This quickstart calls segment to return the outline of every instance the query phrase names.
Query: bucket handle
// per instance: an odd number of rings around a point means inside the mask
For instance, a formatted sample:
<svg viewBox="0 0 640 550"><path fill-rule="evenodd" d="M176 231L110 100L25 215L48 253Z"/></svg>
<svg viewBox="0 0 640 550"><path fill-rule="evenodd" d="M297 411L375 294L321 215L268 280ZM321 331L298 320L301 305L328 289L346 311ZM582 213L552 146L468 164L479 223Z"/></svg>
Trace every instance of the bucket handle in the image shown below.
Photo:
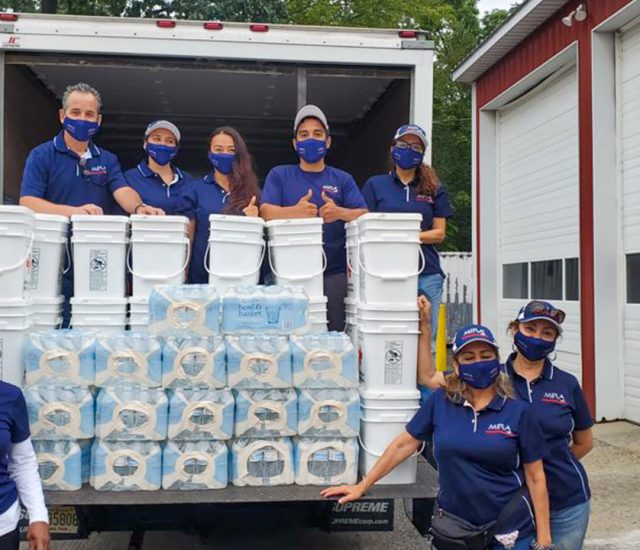
<svg viewBox="0 0 640 550"><path fill-rule="evenodd" d="M8 267L0 267L0 275L4 274L3 273L12 271L22 266L26 263L30 256L32 251L35 235L35 230L31 234L29 245L26 254L22 257L20 261L13 265Z"/></svg>
<svg viewBox="0 0 640 550"><path fill-rule="evenodd" d="M63 270L63 274L64 274L68 273L72 266L72 261L70 249L69 240L66 240L65 245L65 251L66 261L65 266Z"/></svg>
<svg viewBox="0 0 640 550"><path fill-rule="evenodd" d="M344 247L348 250L346 250L346 262L349 269L353 274L358 275L360 272L359 268L358 270L354 269L354 266L351 264L349 252L348 248L356 248L358 257L359 257L358 243L357 245L357 243L354 245L349 246L348 244Z"/></svg>
<svg viewBox="0 0 640 550"><path fill-rule="evenodd" d="M268 259L270 268L273 273L278 277L292 281L305 281L313 278L319 275L323 274L327 267L327 257L323 247L322 249L323 267L319 272L308 275L288 277L284 276L277 272L273 264L272 259L271 251L272 247L270 242L269 247Z"/></svg>
<svg viewBox="0 0 640 550"><path fill-rule="evenodd" d="M421 245L418 249L420 257L419 268L415 273L396 275L383 275L374 273L370 271L365 267L360 253L358 255L358 263L361 270L366 274L375 278L381 279L385 281L399 281L411 277L419 275L423 270L426 265L426 260ZM359 246L369 243L375 243L379 241L364 241L359 243ZM419 245L421 243L414 243ZM378 242L384 242L383 240Z"/></svg>
<svg viewBox="0 0 640 550"><path fill-rule="evenodd" d="M210 240L207 245L204 257L204 267L208 274L213 275L219 278L224 279L235 279L247 277L253 275L260 270L265 257L266 251L266 243L263 241L261 245L262 250L260 259L256 268L246 273L240 274L215 274L210 271L209 267L210 245Z"/></svg>
<svg viewBox="0 0 640 550"><path fill-rule="evenodd" d="M377 458L381 458L382 454L376 453L367 448L362 439L361 434L358 434L358 441L363 450L369 454ZM409 457L407 458L413 458L419 456L423 451L426 446L426 441L423 441L421 446L419 450Z"/></svg>
<svg viewBox="0 0 640 550"><path fill-rule="evenodd" d="M134 271L131 265L132 244L129 245L126 257L126 265L129 272L134 276L147 281L165 281L166 279L170 279L179 275L185 271L189 263L190 257L190 251L191 243L189 239L186 239L187 248L184 265L179 270L172 274L166 275L142 275Z"/></svg>

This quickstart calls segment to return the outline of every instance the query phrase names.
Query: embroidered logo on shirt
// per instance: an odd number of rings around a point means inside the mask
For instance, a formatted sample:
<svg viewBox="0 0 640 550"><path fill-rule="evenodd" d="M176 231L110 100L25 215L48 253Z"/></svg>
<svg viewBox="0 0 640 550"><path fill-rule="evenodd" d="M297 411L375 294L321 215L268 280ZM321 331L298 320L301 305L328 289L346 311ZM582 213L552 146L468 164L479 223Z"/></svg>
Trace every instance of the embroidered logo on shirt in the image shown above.
<svg viewBox="0 0 640 550"><path fill-rule="evenodd" d="M512 431L510 426L502 423L490 424L484 433L492 435L503 435L509 437L515 437L515 435Z"/></svg>
<svg viewBox="0 0 640 550"><path fill-rule="evenodd" d="M339 190L337 186L327 185L323 185L322 188L323 191L335 194L338 194Z"/></svg>
<svg viewBox="0 0 640 550"><path fill-rule="evenodd" d="M542 402L559 404L560 405L566 405L567 403L565 398L563 394L554 392L545 392L541 400Z"/></svg>
<svg viewBox="0 0 640 550"><path fill-rule="evenodd" d="M417 194L416 196L416 200L421 202L425 202L434 203L434 200L432 196L431 195Z"/></svg>
<svg viewBox="0 0 640 550"><path fill-rule="evenodd" d="M84 175L93 176L97 176L106 175L107 173L107 167L103 165L96 165L96 166L89 167L91 168L83 170Z"/></svg>

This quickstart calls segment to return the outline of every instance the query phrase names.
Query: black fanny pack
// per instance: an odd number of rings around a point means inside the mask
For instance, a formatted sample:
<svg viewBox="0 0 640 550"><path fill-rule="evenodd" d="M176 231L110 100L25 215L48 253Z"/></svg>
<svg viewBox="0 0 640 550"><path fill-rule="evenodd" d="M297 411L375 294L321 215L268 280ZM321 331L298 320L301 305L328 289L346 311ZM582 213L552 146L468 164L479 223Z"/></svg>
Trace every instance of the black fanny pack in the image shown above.
<svg viewBox="0 0 640 550"><path fill-rule="evenodd" d="M497 519L483 525L474 525L463 519L442 509L436 499L430 532L433 539L432 544L438 550L486 550L491 546L498 527L511 516L519 504L520 498L529 492L523 486L512 498Z"/></svg>

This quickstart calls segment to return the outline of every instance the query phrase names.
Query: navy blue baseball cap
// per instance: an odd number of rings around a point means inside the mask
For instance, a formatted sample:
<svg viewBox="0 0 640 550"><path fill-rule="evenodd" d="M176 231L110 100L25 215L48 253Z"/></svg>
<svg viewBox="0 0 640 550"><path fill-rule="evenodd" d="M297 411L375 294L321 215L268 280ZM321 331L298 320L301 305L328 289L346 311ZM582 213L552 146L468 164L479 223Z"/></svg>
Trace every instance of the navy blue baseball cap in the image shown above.
<svg viewBox="0 0 640 550"><path fill-rule="evenodd" d="M462 350L467 345L474 342L482 342L486 343L498 351L499 347L497 342L492 333L488 328L482 325L472 324L461 328L456 333L451 351L456 354Z"/></svg>
<svg viewBox="0 0 640 550"><path fill-rule="evenodd" d="M427 138L426 133L422 128L417 125L411 124L407 124L400 127L396 132L394 136L394 142L406 135L412 135L418 137L421 141L423 145L425 150L426 150L428 146L428 142Z"/></svg>
<svg viewBox="0 0 640 550"><path fill-rule="evenodd" d="M517 318L517 322L528 322L536 320L546 320L553 324L559 332L563 332L561 327L566 315L564 311L557 308L548 302L539 300L530 301L530 302L520 309Z"/></svg>

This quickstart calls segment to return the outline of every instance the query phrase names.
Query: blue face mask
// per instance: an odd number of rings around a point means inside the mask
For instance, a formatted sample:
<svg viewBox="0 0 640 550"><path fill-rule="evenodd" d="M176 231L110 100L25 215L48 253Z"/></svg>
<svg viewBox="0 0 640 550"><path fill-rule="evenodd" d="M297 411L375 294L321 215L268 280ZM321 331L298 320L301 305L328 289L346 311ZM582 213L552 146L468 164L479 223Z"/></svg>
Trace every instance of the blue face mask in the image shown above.
<svg viewBox="0 0 640 550"><path fill-rule="evenodd" d="M538 361L547 357L555 348L555 340L551 341L531 337L524 334L519 330L515 333L514 342L518 351L527 359L530 361Z"/></svg>
<svg viewBox="0 0 640 550"><path fill-rule="evenodd" d="M325 140L311 139L308 139L296 142L296 151L299 157L308 163L313 164L319 161L325 157L327 153L327 145Z"/></svg>
<svg viewBox="0 0 640 550"><path fill-rule="evenodd" d="M164 166L170 162L177 154L177 146L171 146L155 143L146 143L145 150L154 161L161 166Z"/></svg>
<svg viewBox="0 0 640 550"><path fill-rule="evenodd" d="M232 153L209 153L208 157L213 167L221 173L225 175L231 174L233 171L233 164L235 160L236 155Z"/></svg>
<svg viewBox="0 0 640 550"><path fill-rule="evenodd" d="M485 389L495 382L500 372L500 363L498 358L493 359L458 365L459 378L471 387L478 389Z"/></svg>
<svg viewBox="0 0 640 550"><path fill-rule="evenodd" d="M97 132L99 128L99 123L95 121L90 121L77 119L72 119L67 116L63 122L63 128L75 139L82 142L89 141Z"/></svg>
<svg viewBox="0 0 640 550"><path fill-rule="evenodd" d="M394 163L402 169L407 170L415 168L421 164L424 157L424 153L413 151L411 148L403 149L393 146L391 155Z"/></svg>

